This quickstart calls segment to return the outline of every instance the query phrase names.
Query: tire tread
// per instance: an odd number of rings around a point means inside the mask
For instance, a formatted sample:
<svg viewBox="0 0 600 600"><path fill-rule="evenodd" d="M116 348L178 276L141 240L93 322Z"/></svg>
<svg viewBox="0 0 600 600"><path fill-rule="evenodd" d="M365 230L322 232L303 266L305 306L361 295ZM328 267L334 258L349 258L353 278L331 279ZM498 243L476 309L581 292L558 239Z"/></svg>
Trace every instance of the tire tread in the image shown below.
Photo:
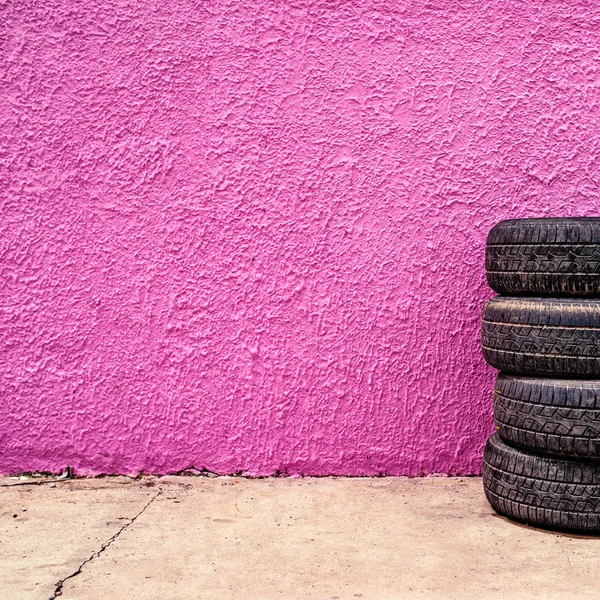
<svg viewBox="0 0 600 600"><path fill-rule="evenodd" d="M546 528L595 532L600 531L600 464L536 455L510 446L503 441L497 433L488 440L484 454L483 481L486 497L496 512L515 520Z"/></svg>
<svg viewBox="0 0 600 600"><path fill-rule="evenodd" d="M489 231L486 247L486 263L487 279L491 288L501 294L516 295L543 295L596 297L600 295L600 218L582 217L578 218L524 219L502 221Z"/></svg>

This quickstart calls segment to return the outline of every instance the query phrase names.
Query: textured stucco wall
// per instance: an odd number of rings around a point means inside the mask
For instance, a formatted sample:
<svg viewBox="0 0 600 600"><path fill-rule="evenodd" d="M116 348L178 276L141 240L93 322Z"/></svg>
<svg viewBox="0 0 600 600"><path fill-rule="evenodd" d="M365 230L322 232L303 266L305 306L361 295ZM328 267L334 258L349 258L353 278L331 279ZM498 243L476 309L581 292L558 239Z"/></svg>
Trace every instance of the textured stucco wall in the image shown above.
<svg viewBox="0 0 600 600"><path fill-rule="evenodd" d="M80 473L174 471L193 465L221 473L362 474L478 473L484 437L491 431L491 388L494 372L484 364L478 345L482 302L491 295L484 282L483 248L486 232L498 219L523 216L598 214L600 122L600 16L594 2L306 2L164 2L7 0L0 5L2 91L0 95L1 225L1 352L0 471L57 470L72 464Z"/></svg>

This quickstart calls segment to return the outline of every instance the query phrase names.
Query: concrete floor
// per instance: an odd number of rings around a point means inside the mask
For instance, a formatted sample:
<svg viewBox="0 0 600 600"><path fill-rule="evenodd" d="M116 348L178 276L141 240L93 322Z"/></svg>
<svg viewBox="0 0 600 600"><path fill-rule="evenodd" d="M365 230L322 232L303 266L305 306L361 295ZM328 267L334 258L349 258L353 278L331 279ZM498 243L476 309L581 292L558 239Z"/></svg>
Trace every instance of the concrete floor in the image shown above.
<svg viewBox="0 0 600 600"><path fill-rule="evenodd" d="M551 533L513 524L493 513L483 496L480 478L456 479L261 479L170 477L137 479L119 478L69 480L54 484L14 485L30 481L0 477L0 597L4 600L93 599L261 599L371 599L598 598L600 594L597 572L600 561L600 539Z"/></svg>

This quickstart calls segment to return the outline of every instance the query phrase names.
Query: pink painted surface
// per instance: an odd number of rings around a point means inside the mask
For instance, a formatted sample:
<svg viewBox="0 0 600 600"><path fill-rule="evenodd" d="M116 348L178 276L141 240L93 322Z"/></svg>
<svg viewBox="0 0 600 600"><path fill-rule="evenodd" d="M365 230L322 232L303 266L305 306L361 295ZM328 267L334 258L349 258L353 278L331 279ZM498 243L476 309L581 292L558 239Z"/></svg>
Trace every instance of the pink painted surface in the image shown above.
<svg viewBox="0 0 600 600"><path fill-rule="evenodd" d="M491 389L494 372L484 364L479 348L479 321L483 301L491 295L484 282L483 249L487 230L502 217L598 214L600 123L600 25L597 7L593 2L427 2L232 2L7 1L0 8L2 84L0 97L1 223L1 354L0 471L57 470L72 464L79 473L176 471L192 465L221 473L364 474L479 473L483 442L491 429Z"/></svg>

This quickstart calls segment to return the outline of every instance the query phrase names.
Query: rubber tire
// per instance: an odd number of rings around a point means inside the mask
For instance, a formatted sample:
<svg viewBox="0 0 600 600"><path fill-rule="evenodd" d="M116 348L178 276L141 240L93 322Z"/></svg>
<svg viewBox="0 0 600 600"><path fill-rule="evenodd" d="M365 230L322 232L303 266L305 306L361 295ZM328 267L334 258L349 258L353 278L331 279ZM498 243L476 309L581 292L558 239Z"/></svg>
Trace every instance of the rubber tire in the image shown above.
<svg viewBox="0 0 600 600"><path fill-rule="evenodd" d="M486 247L486 275L489 286L500 294L513 295L538 295L596 297L600 296L600 218L554 218L550 219L522 219L502 221L489 231Z"/></svg>
<svg viewBox="0 0 600 600"><path fill-rule="evenodd" d="M489 364L499 370L515 374L590 379L600 379L600 300L581 299L527 298L496 297L486 303L483 313L482 340L484 357Z"/></svg>
<svg viewBox="0 0 600 600"><path fill-rule="evenodd" d="M545 528L591 532L600 532L600 463L575 461L535 455L508 445L495 433L488 441L484 452L483 483L486 496L493 509L500 514L517 521Z"/></svg>
<svg viewBox="0 0 600 600"><path fill-rule="evenodd" d="M494 392L494 418L498 434L503 440L511 445L535 452L561 457L588 460L600 460L600 381L545 379L507 375L501 373L496 380Z"/></svg>

